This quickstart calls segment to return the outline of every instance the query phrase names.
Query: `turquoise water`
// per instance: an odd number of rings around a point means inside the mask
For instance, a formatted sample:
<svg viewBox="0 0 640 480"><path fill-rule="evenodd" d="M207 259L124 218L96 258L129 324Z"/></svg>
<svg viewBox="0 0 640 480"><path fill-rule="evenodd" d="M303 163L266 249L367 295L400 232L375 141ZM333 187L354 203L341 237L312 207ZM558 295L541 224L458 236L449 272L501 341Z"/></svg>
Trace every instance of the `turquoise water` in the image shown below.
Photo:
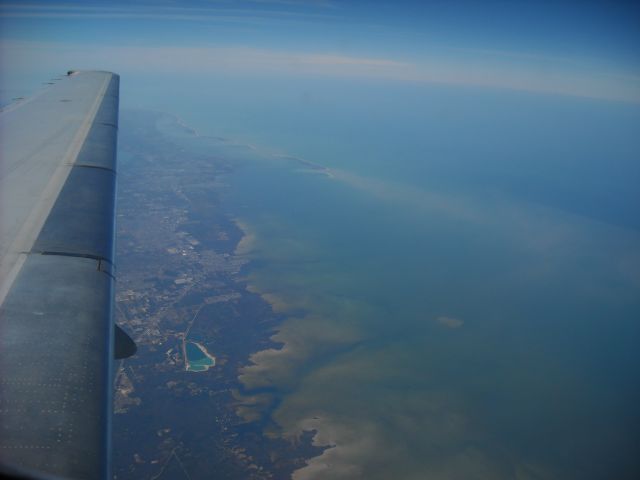
<svg viewBox="0 0 640 480"><path fill-rule="evenodd" d="M223 142L202 138L192 141L202 149L235 160L236 171L224 177L223 204L247 230L241 252L255 260L247 274L249 284L287 318L274 336L284 347L256 353L240 377L247 395L241 415L263 417L266 433L292 438L307 430L316 430L315 443L332 447L295 474L295 478L628 478L638 466L634 450L638 437L637 403L639 399L640 237L636 224L639 145L628 124L640 116L638 107L513 93L479 92L444 93L437 88L407 91L387 86L361 90L350 100L347 91L295 118L297 103L283 101L278 114L267 115L269 104L252 105L254 117L244 133ZM209 134L227 119L236 121L223 105L205 123L203 110L184 113L185 119ZM281 155L294 155L326 170Z"/></svg>
<svg viewBox="0 0 640 480"><path fill-rule="evenodd" d="M186 354L188 358L189 364L188 371L205 371L209 368L215 366L215 361L207 356L201 349L198 345L192 342L185 342L185 346Z"/></svg>

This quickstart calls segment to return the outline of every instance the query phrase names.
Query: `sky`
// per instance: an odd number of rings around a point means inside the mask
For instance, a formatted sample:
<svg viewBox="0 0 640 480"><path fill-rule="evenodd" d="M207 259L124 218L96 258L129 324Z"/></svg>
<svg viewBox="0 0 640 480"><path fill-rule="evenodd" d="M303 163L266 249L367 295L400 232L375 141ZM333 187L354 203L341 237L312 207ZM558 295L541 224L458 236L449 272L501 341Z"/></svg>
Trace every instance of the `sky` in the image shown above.
<svg viewBox="0 0 640 480"><path fill-rule="evenodd" d="M72 1L60 2L3 2L0 11L2 50L3 91L19 92L37 86L35 76L42 78L67 69L109 69L124 74L145 74L177 72L270 75L285 74L340 77L366 77L414 83L434 83L543 92L639 103L640 99L640 7L621 2L400 2L259 0L250 1L155 1L121 2Z"/></svg>

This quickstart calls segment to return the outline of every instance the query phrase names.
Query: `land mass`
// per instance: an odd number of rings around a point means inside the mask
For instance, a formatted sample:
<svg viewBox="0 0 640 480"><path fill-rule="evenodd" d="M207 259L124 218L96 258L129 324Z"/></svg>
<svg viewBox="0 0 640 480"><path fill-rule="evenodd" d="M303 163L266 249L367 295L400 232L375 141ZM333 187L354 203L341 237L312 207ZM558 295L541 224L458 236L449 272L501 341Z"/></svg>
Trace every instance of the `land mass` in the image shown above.
<svg viewBox="0 0 640 480"><path fill-rule="evenodd" d="M254 352L279 346L270 339L281 319L260 296L247 290L242 273L249 266L247 258L235 251L243 237L233 213L221 208L218 193L225 176L233 173L233 162L211 149L190 147L190 137L201 137L169 115L154 112L126 111L121 114L117 227L117 262L116 321L131 333L138 346L137 356L118 362L116 369L114 409L114 479L238 478L245 479L285 478L324 450L311 444L312 431L293 441L263 436L267 420L247 422L235 414L241 406L242 385L238 381L238 371L249 363L249 357ZM205 362L188 362L187 344L199 349Z"/></svg>

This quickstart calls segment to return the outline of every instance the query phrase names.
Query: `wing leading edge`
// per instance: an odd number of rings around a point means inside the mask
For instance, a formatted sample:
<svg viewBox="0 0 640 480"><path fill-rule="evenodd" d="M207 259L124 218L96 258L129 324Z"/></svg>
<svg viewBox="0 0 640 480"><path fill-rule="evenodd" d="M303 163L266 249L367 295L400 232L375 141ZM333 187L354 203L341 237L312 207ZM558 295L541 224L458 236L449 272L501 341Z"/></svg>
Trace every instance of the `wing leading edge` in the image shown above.
<svg viewBox="0 0 640 480"><path fill-rule="evenodd" d="M108 72L80 72L70 74L35 97L10 107L0 114L0 321L0 463L65 478L110 478L110 431L113 343L114 241L114 214L119 86L119 76Z"/></svg>

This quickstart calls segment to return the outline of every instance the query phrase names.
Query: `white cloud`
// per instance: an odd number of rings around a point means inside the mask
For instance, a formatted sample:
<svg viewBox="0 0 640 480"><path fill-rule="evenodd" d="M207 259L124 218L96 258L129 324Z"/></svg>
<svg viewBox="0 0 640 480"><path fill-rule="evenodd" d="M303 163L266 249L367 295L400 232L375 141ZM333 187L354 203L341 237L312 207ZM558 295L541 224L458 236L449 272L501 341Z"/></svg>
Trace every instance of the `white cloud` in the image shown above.
<svg viewBox="0 0 640 480"><path fill-rule="evenodd" d="M33 42L5 40L0 48L3 69L7 68L52 65L71 65L79 69L111 69L124 74L128 72L213 74L221 72L255 74L273 74L348 77L366 77L416 83L434 83L465 86L478 86L640 103L640 82L636 76L584 69L576 70L559 62L554 67L524 66L522 62L496 61L465 61L464 57L445 58L441 53L415 61L400 61L396 59L372 56L343 55L332 53L313 53L254 48L243 46L120 46Z"/></svg>

